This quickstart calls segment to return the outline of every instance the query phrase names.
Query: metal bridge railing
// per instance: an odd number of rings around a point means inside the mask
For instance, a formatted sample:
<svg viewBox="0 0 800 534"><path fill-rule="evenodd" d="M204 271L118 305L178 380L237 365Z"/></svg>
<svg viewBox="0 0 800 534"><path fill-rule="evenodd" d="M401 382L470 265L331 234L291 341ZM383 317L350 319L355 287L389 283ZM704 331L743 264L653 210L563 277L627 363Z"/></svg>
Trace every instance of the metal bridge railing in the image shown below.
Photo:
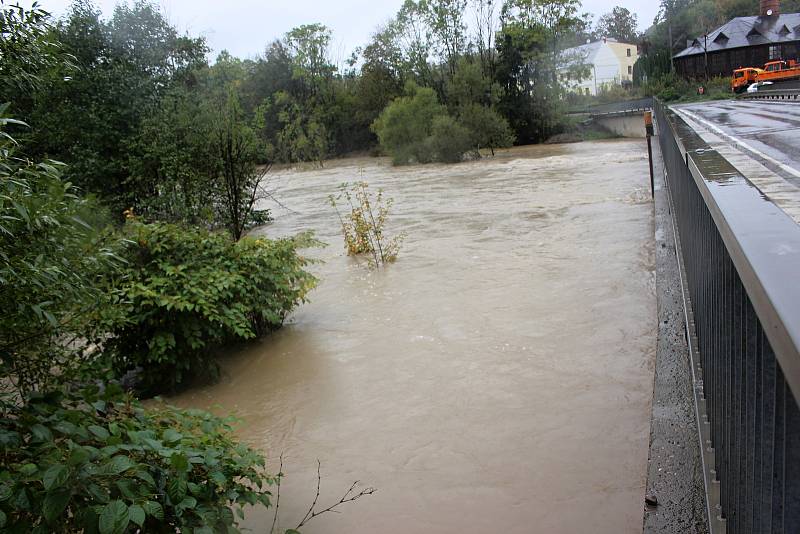
<svg viewBox="0 0 800 534"><path fill-rule="evenodd" d="M592 116L617 115L647 111L652 109L653 101L652 97L616 102L591 106L578 110L571 111L574 114L587 114Z"/></svg>
<svg viewBox="0 0 800 534"><path fill-rule="evenodd" d="M737 99L752 100L767 100L790 101L796 102L800 100L800 90L764 90L753 93L746 93L738 96Z"/></svg>
<svg viewBox="0 0 800 534"><path fill-rule="evenodd" d="M800 413L797 402L800 394L800 227L765 196L719 154L710 148L683 120L659 102L654 103L661 147L682 260L682 273L687 309L687 332L692 352L697 408L709 503L709 522L714 532L741 533L800 533Z"/></svg>

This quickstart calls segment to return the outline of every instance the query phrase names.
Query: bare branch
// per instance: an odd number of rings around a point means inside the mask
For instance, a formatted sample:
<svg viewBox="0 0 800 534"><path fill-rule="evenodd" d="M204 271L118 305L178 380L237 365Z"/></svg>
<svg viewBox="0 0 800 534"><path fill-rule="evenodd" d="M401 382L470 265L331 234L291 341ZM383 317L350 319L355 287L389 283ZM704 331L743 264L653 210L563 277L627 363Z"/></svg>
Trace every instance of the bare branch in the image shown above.
<svg viewBox="0 0 800 534"><path fill-rule="evenodd" d="M308 511L304 517L299 524L297 528L298 529L306 523L309 519L313 517L314 508L317 502L320 495L321 477L321 463L319 459L317 459L318 466L317 471L317 485L316 494L312 503Z"/></svg>
<svg viewBox="0 0 800 534"><path fill-rule="evenodd" d="M270 534L274 534L275 529L277 522L279 510L280 500L281 479L283 476L283 453L281 453L280 458L279 473L278 471L277 480L276 494L275 509L273 519L270 531Z"/></svg>
<svg viewBox="0 0 800 534"><path fill-rule="evenodd" d="M325 513L332 512L338 513L339 512L336 508L346 503L353 502L367 495L371 495L377 491L375 488L369 487L362 490L358 493L353 493L359 481L355 481L340 499L340 500L325 509L317 511L314 510L319 499L321 482L321 465L318 459L317 482L317 491L313 502L307 513L295 529L298 530L314 518Z"/></svg>

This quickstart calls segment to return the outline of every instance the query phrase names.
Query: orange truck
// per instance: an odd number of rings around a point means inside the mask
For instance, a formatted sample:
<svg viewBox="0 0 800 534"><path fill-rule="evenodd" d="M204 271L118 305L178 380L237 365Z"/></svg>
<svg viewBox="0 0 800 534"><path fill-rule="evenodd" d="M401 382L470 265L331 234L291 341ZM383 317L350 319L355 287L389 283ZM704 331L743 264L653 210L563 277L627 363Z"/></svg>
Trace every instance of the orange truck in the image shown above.
<svg viewBox="0 0 800 534"><path fill-rule="evenodd" d="M731 88L734 93L743 93L752 84L757 82L759 73L763 72L763 69L749 67L745 68L736 69L733 74L731 81Z"/></svg>
<svg viewBox="0 0 800 534"><path fill-rule="evenodd" d="M770 62L766 64L763 71L758 74L757 81L761 82L768 81L785 81L800 78L800 64L795 60L779 60Z"/></svg>
<svg viewBox="0 0 800 534"><path fill-rule="evenodd" d="M731 88L736 93L744 92L751 84L759 82L776 82L796 79L800 78L800 64L795 60L776 60L766 64L763 69L751 67L740 68L734 71L731 81Z"/></svg>

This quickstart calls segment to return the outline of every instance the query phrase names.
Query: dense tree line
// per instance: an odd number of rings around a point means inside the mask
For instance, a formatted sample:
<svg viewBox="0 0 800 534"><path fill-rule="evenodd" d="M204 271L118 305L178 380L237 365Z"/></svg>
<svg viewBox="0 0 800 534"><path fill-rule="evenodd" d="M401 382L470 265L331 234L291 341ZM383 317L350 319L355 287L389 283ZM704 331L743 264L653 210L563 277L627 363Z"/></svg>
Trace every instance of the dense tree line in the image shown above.
<svg viewBox="0 0 800 534"><path fill-rule="evenodd" d="M223 209L221 199L231 197L225 183L245 183L250 194L241 200L243 212L261 183L260 166L275 163L317 162L356 151L372 151L379 145L378 119L393 99L411 97L411 86L430 89L465 142L455 148L477 155L481 149L541 141L563 129L558 50L582 37L588 25L576 0L407 0L393 18L383 26L343 65L335 65L330 56L331 31L321 24L308 24L290 30L253 59L239 59L222 50L211 63L205 39L178 33L155 5L145 0L119 5L107 20L90 0L76 0L64 18L47 22L48 41L63 61L33 66L37 89L29 92L4 84L0 100L14 103L10 112L36 127L24 140L29 154L70 163L66 175L85 191L97 195L118 213L131 206L137 214L160 220L184 220L229 226L235 236L248 223L237 220L241 214ZM233 139L248 164L243 169L233 165L225 147Z"/></svg>

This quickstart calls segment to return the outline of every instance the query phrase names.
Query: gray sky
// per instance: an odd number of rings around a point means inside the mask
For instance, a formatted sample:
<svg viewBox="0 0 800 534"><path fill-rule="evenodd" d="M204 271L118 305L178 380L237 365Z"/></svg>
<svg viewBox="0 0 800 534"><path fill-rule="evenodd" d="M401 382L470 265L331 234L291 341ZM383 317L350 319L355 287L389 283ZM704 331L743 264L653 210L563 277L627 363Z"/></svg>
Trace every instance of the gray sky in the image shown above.
<svg viewBox="0 0 800 534"><path fill-rule="evenodd" d="M262 52L267 44L293 27L318 21L333 29L334 59L339 63L348 57L354 48L367 42L374 28L392 17L402 4L402 0L176 0L158 0L170 20L181 30L188 30L191 34L205 36L213 49L212 58L223 48L240 57L252 57ZM618 5L625 7L638 15L641 30L651 24L658 10L659 0L583 0L583 8L597 17ZM64 13L71 0L39 0L42 7L57 15ZM95 0L106 16L110 15L118 0Z"/></svg>

